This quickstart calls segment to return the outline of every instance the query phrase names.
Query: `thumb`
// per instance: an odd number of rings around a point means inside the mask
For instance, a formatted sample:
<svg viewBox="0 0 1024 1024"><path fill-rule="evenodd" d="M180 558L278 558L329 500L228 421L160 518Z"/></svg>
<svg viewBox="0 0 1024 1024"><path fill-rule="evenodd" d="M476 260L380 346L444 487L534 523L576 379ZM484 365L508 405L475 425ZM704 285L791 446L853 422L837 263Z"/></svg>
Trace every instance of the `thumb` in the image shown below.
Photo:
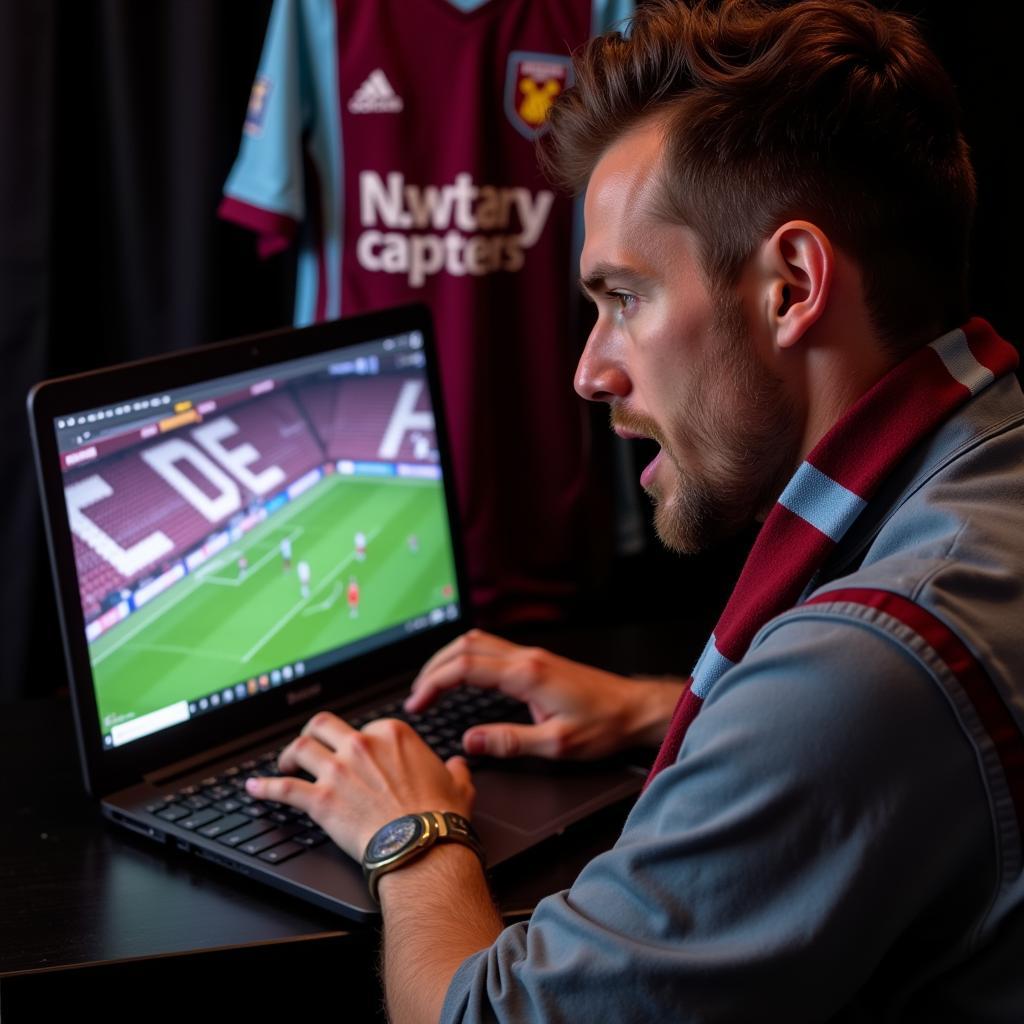
<svg viewBox="0 0 1024 1024"><path fill-rule="evenodd" d="M463 735L463 746L469 755L485 755L498 758L510 758L520 756L534 756L553 758L561 756L561 724L553 718L542 723L529 725L508 723L499 723L473 727Z"/></svg>
<svg viewBox="0 0 1024 1024"><path fill-rule="evenodd" d="M448 758L444 763L457 785L467 790L473 790L471 771L464 757L459 755Z"/></svg>

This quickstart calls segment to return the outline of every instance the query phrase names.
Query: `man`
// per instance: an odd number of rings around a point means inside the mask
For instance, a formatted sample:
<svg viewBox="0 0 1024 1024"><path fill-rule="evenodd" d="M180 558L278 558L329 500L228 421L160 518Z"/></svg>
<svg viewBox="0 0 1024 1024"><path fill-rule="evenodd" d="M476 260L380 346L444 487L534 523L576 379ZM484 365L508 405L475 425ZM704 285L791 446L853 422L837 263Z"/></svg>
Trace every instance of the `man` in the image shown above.
<svg viewBox="0 0 1024 1024"><path fill-rule="evenodd" d="M768 7L737 0L718 7L652 3L636 18L630 36L596 39L575 62L576 87L556 104L543 156L563 182L586 190L582 284L598 315L575 378L581 396L609 404L615 431L661 444L640 480L655 501L658 533L671 548L690 552L754 520L764 523L736 589L687 685L632 682L474 631L433 657L414 685L410 711L465 681L529 700L535 724L476 727L463 738L468 753L588 757L666 736L653 772L615 847L586 867L572 889L541 902L530 923L501 931L472 842L460 833L412 858L400 832L412 812L470 812L473 786L463 759L440 763L401 722L380 721L357 732L330 715L318 715L280 759L284 770L306 769L316 780L255 779L249 792L305 808L350 854L376 864L396 850L397 869L373 872L385 925L385 987L395 1021L446 1020L1024 1020L1024 855L1024 660L1017 635L1024 605L1024 398L1011 372L1017 356L983 321L968 320L963 287L975 185L949 81L910 23L855 0Z"/></svg>

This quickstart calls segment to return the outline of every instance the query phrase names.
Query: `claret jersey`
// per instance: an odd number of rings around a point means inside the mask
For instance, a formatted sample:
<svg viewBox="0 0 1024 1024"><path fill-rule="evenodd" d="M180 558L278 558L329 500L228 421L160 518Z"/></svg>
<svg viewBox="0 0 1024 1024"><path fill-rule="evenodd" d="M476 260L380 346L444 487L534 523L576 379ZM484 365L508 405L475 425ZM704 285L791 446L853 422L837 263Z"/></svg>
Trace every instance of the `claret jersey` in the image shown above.
<svg viewBox="0 0 1024 1024"><path fill-rule="evenodd" d="M257 232L264 255L299 244L295 322L303 324L411 301L426 301L434 314L471 583L476 604L494 619L551 613L572 593L586 557L587 493L593 482L588 464L587 416L571 385L579 341L572 328L575 299L574 204L553 191L537 170L533 144L553 99L571 83L570 53L591 35L628 16L632 4L619 0L276 0L245 122L241 150L225 186L221 215Z"/></svg>

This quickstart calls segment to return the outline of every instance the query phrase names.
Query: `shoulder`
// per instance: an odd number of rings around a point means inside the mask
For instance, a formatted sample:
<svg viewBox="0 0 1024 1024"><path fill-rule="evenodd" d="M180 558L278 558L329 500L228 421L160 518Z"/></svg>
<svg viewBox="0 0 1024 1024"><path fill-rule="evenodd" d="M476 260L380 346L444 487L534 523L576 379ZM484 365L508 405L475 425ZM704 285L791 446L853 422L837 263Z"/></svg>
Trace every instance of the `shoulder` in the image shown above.
<svg viewBox="0 0 1024 1024"><path fill-rule="evenodd" d="M807 800L824 814L840 808L878 821L890 815L910 791L919 791L909 816L928 815L950 800L973 806L984 805L974 752L947 694L936 684L933 672L911 648L856 608L809 605L774 619L760 631L743 660L715 684L687 734L677 765L716 801L718 785L775 787L790 800Z"/></svg>
<svg viewBox="0 0 1024 1024"><path fill-rule="evenodd" d="M1020 642L1020 625L1024 620L1024 435L1024 400L1017 380L1007 377L986 390L954 417L902 469L898 479L870 505L856 535L845 541L828 573L832 580L807 595L801 605L767 625L753 643L774 645L773 632L814 628L810 624L843 624L876 642L857 641L857 649L885 649L917 665L938 701L946 703L965 743L971 748L992 803L996 826L1005 838L1002 856L1007 870L1022 863L1020 836L1024 823L1024 646Z"/></svg>
<svg viewBox="0 0 1024 1024"><path fill-rule="evenodd" d="M1024 734L1024 646L1020 642L1020 624L1024 619L1024 440L1024 398L1015 378L999 380L950 419L904 466L867 509L824 572L829 581L805 596L802 604L765 626L752 646L778 643L777 630L814 630L813 623L843 624L873 642L857 641L858 649L889 649L891 656L914 662L931 682L935 697L945 701L993 787L1006 787L991 736L995 731L1010 761L1023 758Z"/></svg>

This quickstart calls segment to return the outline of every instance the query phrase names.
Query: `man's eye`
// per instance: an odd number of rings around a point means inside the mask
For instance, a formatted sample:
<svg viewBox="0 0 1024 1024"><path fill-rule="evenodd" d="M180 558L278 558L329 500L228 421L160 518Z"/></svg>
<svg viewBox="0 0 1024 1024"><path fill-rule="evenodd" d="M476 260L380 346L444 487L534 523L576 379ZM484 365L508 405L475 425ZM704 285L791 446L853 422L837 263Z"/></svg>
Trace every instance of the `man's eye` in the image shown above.
<svg viewBox="0 0 1024 1024"><path fill-rule="evenodd" d="M627 312L631 310L636 302L636 296L629 293L615 291L608 293L609 297L618 308L619 312Z"/></svg>

